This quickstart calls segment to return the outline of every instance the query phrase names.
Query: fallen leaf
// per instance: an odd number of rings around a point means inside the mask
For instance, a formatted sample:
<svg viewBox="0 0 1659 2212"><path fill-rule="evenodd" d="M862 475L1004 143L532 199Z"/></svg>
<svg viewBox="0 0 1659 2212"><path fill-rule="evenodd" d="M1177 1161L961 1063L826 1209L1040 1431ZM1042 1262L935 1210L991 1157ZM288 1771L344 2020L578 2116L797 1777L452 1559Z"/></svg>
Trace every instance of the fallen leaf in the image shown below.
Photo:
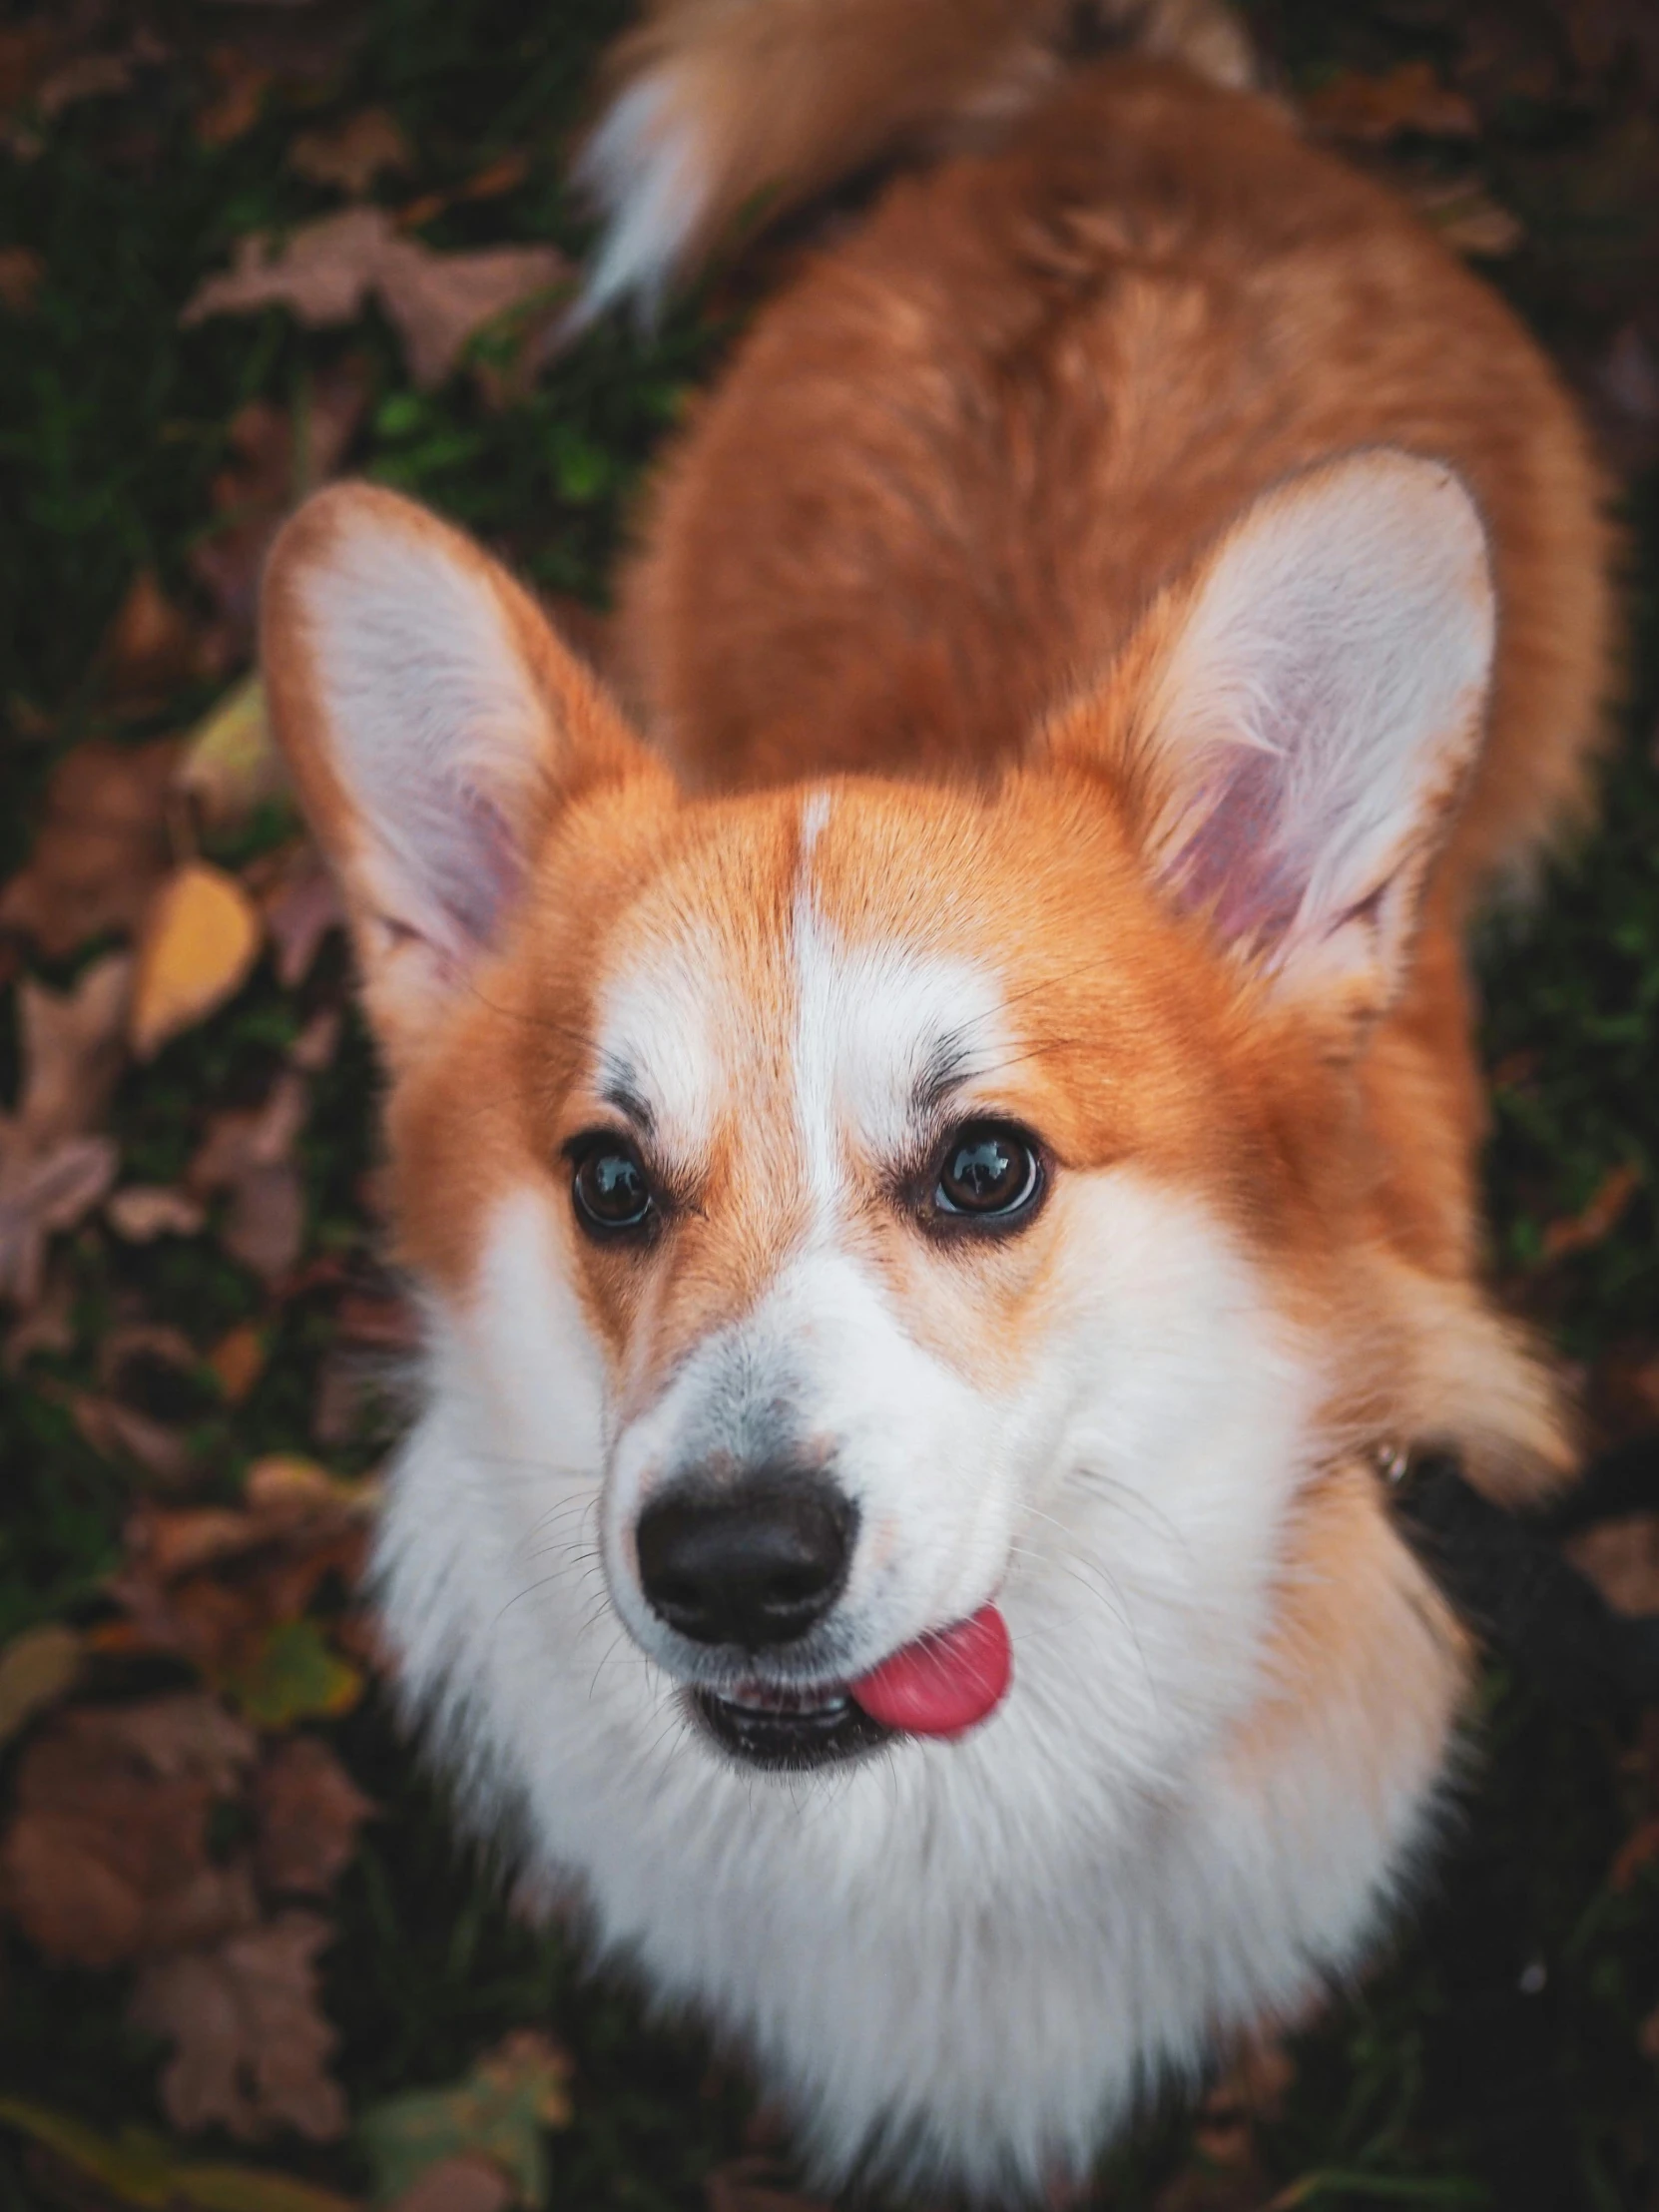
<svg viewBox="0 0 1659 2212"><path fill-rule="evenodd" d="M274 71L239 47L221 46L209 53L209 67L218 83L215 95L197 114L197 136L204 145L221 148L244 136L257 122L275 78Z"/></svg>
<svg viewBox="0 0 1659 2212"><path fill-rule="evenodd" d="M0 303L14 315L23 316L32 311L36 293L45 275L45 264L38 255L23 247L0 248Z"/></svg>
<svg viewBox="0 0 1659 2212"><path fill-rule="evenodd" d="M128 1521L125 1560L107 1586L125 1618L92 1631L92 1642L101 1650L167 1652L189 1659L216 1683L248 1686L263 1700L297 1681L326 1708L349 1694L342 1678L318 1664L315 1648L271 1649L274 1630L299 1621L325 1576L354 1581L360 1571L375 1494L371 1486L335 1483L310 1461L268 1458L249 1470L242 1507L168 1508L143 1500Z"/></svg>
<svg viewBox="0 0 1659 2212"><path fill-rule="evenodd" d="M11 1152L0 1133L0 1298L25 1310L34 1304L41 1288L47 1239L76 1225L106 1194L119 1171L119 1156L113 1141L103 1136L70 1137L34 1153Z"/></svg>
<svg viewBox="0 0 1659 2212"><path fill-rule="evenodd" d="M248 1396L264 1370L267 1356L265 1333L251 1322L234 1327L210 1350L207 1363L212 1370L228 1402L238 1405Z"/></svg>
<svg viewBox="0 0 1659 2212"><path fill-rule="evenodd" d="M275 948L277 978L284 990L291 990L304 980L328 931L345 926L346 916L336 879L314 844L307 839L289 849L259 893L269 935Z"/></svg>
<svg viewBox="0 0 1659 2212"><path fill-rule="evenodd" d="M1441 83L1428 61L1406 62L1381 77L1344 70L1305 100L1304 111L1317 129L1356 143L1381 144L1406 134L1437 138L1466 138L1476 136L1479 122L1469 100Z"/></svg>
<svg viewBox="0 0 1659 2212"><path fill-rule="evenodd" d="M284 762L270 732L262 681L254 674L238 685L191 731L174 775L174 788L194 804L206 829L217 831L244 827L261 806L289 796L291 789Z"/></svg>
<svg viewBox="0 0 1659 2212"><path fill-rule="evenodd" d="M1606 1173L1579 1214L1550 1222L1543 1230L1538 1264L1548 1265L1602 1243L1610 1235L1643 1182L1642 1172L1635 1164L1627 1162L1615 1166Z"/></svg>
<svg viewBox="0 0 1659 2212"><path fill-rule="evenodd" d="M1629 1616L1659 1613L1659 1511L1642 1511L1604 1520L1568 1539L1562 1548L1580 1572L1587 1576L1615 1612Z"/></svg>
<svg viewBox="0 0 1659 2212"><path fill-rule="evenodd" d="M50 119L83 100L120 94L130 89L132 81L132 63L125 54L84 54L51 73L39 86L35 96L37 108Z"/></svg>
<svg viewBox="0 0 1659 2212"><path fill-rule="evenodd" d="M413 165L413 152L405 135L387 110L375 107L360 111L331 128L304 132L294 139L285 157L288 168L307 181L325 187L336 187L352 199L363 197L383 173L406 173Z"/></svg>
<svg viewBox="0 0 1659 2212"><path fill-rule="evenodd" d="M145 711L160 703L176 686L211 671L211 656L204 657L202 638L185 613L165 595L152 569L139 570L109 626L99 654L105 687L130 712Z"/></svg>
<svg viewBox="0 0 1659 2212"><path fill-rule="evenodd" d="M362 1673L331 1650L321 1624L311 1619L281 1621L268 1630L255 1648L241 1662L220 1672L218 1686L250 1722L268 1731L283 1730L302 1719L339 1717L357 1704L364 1688Z"/></svg>
<svg viewBox="0 0 1659 2212"><path fill-rule="evenodd" d="M258 1820L256 1862L262 1885L271 1893L326 1898L353 1855L357 1831L376 1809L357 1788L328 1747L314 1735L297 1735L275 1746L260 1769L254 1789Z"/></svg>
<svg viewBox="0 0 1659 2212"><path fill-rule="evenodd" d="M83 1640L75 1630L61 1623L47 1623L16 1636L0 1650L0 1746L8 1742L41 1713L60 1700L79 1678L84 1654Z"/></svg>
<svg viewBox="0 0 1659 2212"><path fill-rule="evenodd" d="M193 1456L188 1438L176 1428L103 1393L78 1392L71 1400L71 1410L78 1432L99 1454L112 1459L128 1458L136 1462L154 1482L169 1490L187 1486L193 1471Z"/></svg>
<svg viewBox="0 0 1659 2212"><path fill-rule="evenodd" d="M55 994L26 979L17 997L23 1082L16 1112L0 1116L0 1296L27 1310L40 1295L47 1241L52 1234L73 1226L105 1196L118 1173L119 1157L110 1138L87 1133L87 1125L102 1113L121 1065L120 1034L128 996L130 960L118 953L90 966L71 993Z"/></svg>
<svg viewBox="0 0 1659 2212"><path fill-rule="evenodd" d="M355 2200L265 2168L181 2159L171 2143L147 2130L125 2127L117 2138L105 2136L69 2116L22 2098L0 2096L0 2124L28 2136L122 2203L141 2208L141 2212L168 2212L183 2204L201 2212L361 2212Z"/></svg>
<svg viewBox="0 0 1659 2212"><path fill-rule="evenodd" d="M220 1008L242 987L257 960L263 937L261 917L238 880L224 870L199 859L177 867L152 904L138 951L129 1024L130 1045L140 1059L150 1059L173 1038Z"/></svg>
<svg viewBox="0 0 1659 2212"><path fill-rule="evenodd" d="M171 2123L185 2133L218 2124L243 2141L262 2141L283 2124L316 2142L337 2141L348 2125L345 2100L326 2068L337 2038L320 2010L314 1957L332 1936L327 1924L313 1914L295 1911L281 1914L273 1923L231 1936L216 1945L155 1958L142 1969L129 2012L134 2024L172 2041L176 2052L161 2076L161 2097Z"/></svg>
<svg viewBox="0 0 1659 2212"><path fill-rule="evenodd" d="M484 2156L510 2177L518 2200L533 2207L545 2203L548 2182L544 2132L569 2124L569 2057L540 2031L523 2029L508 2036L458 2083L446 2088L408 2092L374 2106L360 2119L359 2134L376 2176L377 2194L383 2199L400 2198L433 2168L458 2155Z"/></svg>
<svg viewBox="0 0 1659 2212"><path fill-rule="evenodd" d="M1452 251L1474 259L1501 259L1516 251L1525 238L1524 228L1512 212L1495 202L1477 182L1437 182L1411 187L1406 195L1415 211Z"/></svg>
<svg viewBox="0 0 1659 2212"><path fill-rule="evenodd" d="M0 890L0 927L26 933L48 959L62 958L93 936L110 930L129 931L140 923L171 860L165 810L177 747L169 740L132 748L97 740L76 748L58 764L48 785L44 815L28 864Z"/></svg>
<svg viewBox="0 0 1659 2212"><path fill-rule="evenodd" d="M830 2212L823 2200L810 2198L789 2187L786 2170L770 2154L744 2156L716 2166L705 2176L704 2191L708 2212Z"/></svg>
<svg viewBox="0 0 1659 2212"><path fill-rule="evenodd" d="M105 1217L118 1236L129 1243L149 1243L164 1235L192 1237L202 1230L206 1217L203 1205L183 1191L174 1187L134 1184L115 1190L105 1203Z"/></svg>
<svg viewBox="0 0 1659 2212"><path fill-rule="evenodd" d="M314 327L351 321L374 295L403 338L412 379L421 389L440 385L455 365L467 340L488 321L570 277L570 265L554 248L537 245L441 254L401 235L382 210L363 207L324 219L295 233L276 252L270 234L254 234L239 242L233 270L203 282L180 317L188 325L216 314L252 312L271 304L286 304L301 322Z"/></svg>
<svg viewBox="0 0 1659 2212"><path fill-rule="evenodd" d="M291 1154L308 1109L308 1089L301 1072L287 1068L279 1074L264 1105L256 1110L231 1110L210 1117L205 1140L187 1172L187 1188L201 1196L230 1193L231 1205L221 1238L227 1252L265 1281L275 1282L291 1271L303 1244L305 1194Z"/></svg>
<svg viewBox="0 0 1659 2212"><path fill-rule="evenodd" d="M515 2199L515 2186L498 2165L480 2155L449 2156L430 2168L392 2203L388 2212L503 2212Z"/></svg>
<svg viewBox="0 0 1659 2212"><path fill-rule="evenodd" d="M0 1843L0 1861L10 1913L34 1944L54 1962L103 1967L254 1925L259 1913L247 1858L217 1864L209 1853L209 1822L216 1801L237 1794L255 1757L255 1738L212 1697L188 1693L121 1707L79 1707L56 1715L26 1748L19 1763L14 1814Z"/></svg>

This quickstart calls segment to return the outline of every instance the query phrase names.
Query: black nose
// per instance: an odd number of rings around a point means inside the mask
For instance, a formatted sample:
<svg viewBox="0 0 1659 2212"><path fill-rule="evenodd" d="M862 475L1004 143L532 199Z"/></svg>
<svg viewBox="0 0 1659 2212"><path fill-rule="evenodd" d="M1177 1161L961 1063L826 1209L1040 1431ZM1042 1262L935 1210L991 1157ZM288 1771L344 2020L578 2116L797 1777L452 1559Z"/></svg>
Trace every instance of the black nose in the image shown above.
<svg viewBox="0 0 1659 2212"><path fill-rule="evenodd" d="M763 1475L717 1489L699 1486L676 1488L648 1505L637 1526L637 1547L642 1586L653 1611L680 1633L702 1643L736 1643L751 1651L799 1639L829 1611L843 1588L857 1523L857 1509L819 1474Z"/></svg>

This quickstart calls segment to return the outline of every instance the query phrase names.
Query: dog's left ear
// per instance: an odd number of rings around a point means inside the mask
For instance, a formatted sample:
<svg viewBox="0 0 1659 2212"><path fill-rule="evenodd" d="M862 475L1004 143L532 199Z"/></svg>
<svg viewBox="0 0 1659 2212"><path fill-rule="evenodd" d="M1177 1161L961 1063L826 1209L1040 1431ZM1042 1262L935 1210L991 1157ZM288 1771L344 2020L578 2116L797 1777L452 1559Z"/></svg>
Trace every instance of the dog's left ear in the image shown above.
<svg viewBox="0 0 1659 2212"><path fill-rule="evenodd" d="M1051 753L1089 756L1119 777L1143 852L1164 891L1264 974L1275 996L1302 1004L1329 1026L1337 1050L1356 1042L1400 987L1425 873L1448 829L1480 744L1494 641L1494 602L1484 531L1468 493L1444 466L1389 450L1370 450L1321 467L1264 495L1189 579L1155 604L1096 701L1081 703L1050 732Z"/></svg>
<svg viewBox="0 0 1659 2212"><path fill-rule="evenodd" d="M656 771L595 682L556 637L531 597L474 543L410 501L366 484L345 484L317 494L283 527L268 564L262 599L262 657L275 732L292 768L306 814L344 888L369 1015L394 1068L430 1033L432 1023L499 939L557 810L594 782Z"/></svg>

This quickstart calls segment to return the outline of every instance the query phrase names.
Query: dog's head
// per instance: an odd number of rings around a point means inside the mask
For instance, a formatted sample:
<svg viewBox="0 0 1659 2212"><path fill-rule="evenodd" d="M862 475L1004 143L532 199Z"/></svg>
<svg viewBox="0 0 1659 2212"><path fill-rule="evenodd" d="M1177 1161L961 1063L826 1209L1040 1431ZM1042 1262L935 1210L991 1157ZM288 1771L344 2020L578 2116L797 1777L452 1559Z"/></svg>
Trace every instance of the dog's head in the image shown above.
<svg viewBox="0 0 1659 2212"><path fill-rule="evenodd" d="M687 799L552 633L531 599L473 545L404 500L361 486L322 493L286 528L267 578L265 659L276 725L348 899L367 1005L390 1073L388 1120L403 1254L430 1292L440 1371L473 1460L467 1511L497 1514L497 1556L574 1617L608 1605L730 1754L797 1767L848 1753L880 1734L844 1685L1002 1595L1020 1643L1086 1617L1069 1664L1118 1666L1150 1736L1203 1725L1204 1683L1244 1671L1270 1624L1285 1512L1330 1384L1318 1349L1346 1293L1357 1064L1405 971L1424 876L1477 747L1494 623L1483 534L1465 493L1433 464L1378 452L1333 465L1271 493L1148 616L1111 671L1031 742L994 791L855 781ZM597 1545L603 1589L556 1567ZM1040 1621L1019 1591L1059 1589Z"/></svg>

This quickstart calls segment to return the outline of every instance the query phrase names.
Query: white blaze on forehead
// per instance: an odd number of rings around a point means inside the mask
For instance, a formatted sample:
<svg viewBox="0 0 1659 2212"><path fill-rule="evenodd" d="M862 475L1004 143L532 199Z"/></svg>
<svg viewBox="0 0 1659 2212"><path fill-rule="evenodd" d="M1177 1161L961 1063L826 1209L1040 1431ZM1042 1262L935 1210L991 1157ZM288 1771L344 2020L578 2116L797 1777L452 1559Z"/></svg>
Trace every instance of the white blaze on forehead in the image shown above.
<svg viewBox="0 0 1659 2212"><path fill-rule="evenodd" d="M831 817L829 795L814 794L803 808L801 868L792 917L792 957L796 986L796 1016L793 1049L797 1118L810 1186L822 1212L832 1205L844 1181L849 1144L869 1158L898 1165L915 1145L928 1091L989 1074L1011 1055L999 983L983 969L960 957L925 951L894 941L847 941L820 911L812 881L814 852Z"/></svg>
<svg viewBox="0 0 1659 2212"><path fill-rule="evenodd" d="M734 993L714 930L696 925L624 968L602 993L594 1079L599 1091L632 1098L650 1117L653 1150L671 1164L693 1171L704 1161L719 1117L724 1088L721 1025L733 1019Z"/></svg>

